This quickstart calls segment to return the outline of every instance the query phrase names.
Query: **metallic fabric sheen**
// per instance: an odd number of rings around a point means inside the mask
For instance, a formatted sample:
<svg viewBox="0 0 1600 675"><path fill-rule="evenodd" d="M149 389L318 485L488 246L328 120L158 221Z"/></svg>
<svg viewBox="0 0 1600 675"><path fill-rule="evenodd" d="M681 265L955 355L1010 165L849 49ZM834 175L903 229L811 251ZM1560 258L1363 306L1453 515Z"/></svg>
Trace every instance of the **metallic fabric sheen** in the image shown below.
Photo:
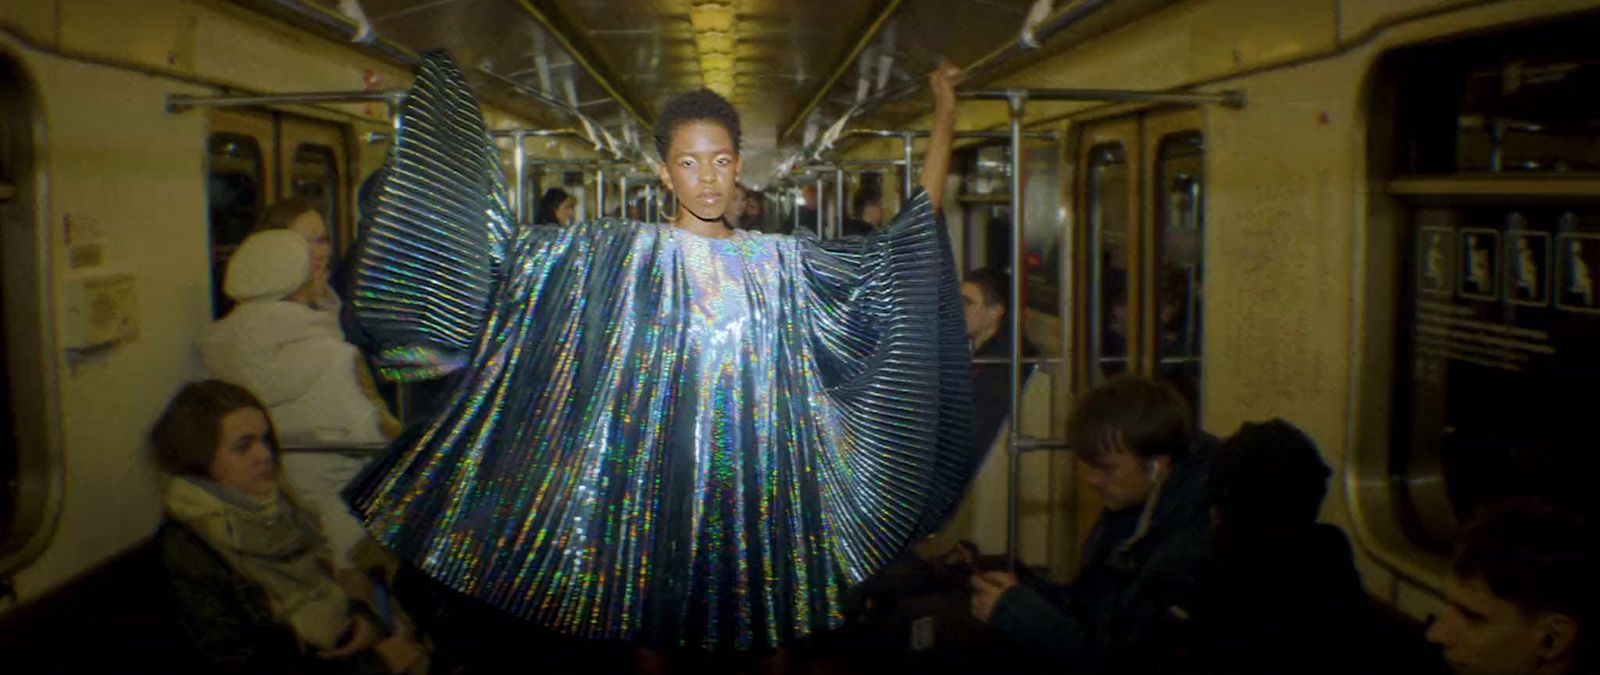
<svg viewBox="0 0 1600 675"><path fill-rule="evenodd" d="M843 593L946 519L971 474L969 358L948 240L923 193L878 235L830 242L745 232L712 240L664 225L603 221L571 227L507 229L499 172L479 114L449 60L431 54L404 109L395 151L361 255L353 304L382 347L386 374L412 380L464 366L457 392L419 438L393 448L381 467L354 488L355 505L379 540L441 581L517 616L578 636L740 649L774 645L840 623Z"/></svg>

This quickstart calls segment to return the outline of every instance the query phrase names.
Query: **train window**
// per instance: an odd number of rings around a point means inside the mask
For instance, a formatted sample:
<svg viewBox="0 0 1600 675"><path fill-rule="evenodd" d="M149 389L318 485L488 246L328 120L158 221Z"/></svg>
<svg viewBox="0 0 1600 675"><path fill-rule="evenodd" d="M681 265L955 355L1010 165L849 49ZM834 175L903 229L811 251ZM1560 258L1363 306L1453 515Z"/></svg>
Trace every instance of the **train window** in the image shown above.
<svg viewBox="0 0 1600 675"><path fill-rule="evenodd" d="M1088 175L1087 207L1090 243L1090 353L1096 357L1095 367L1090 369L1091 384L1127 371L1131 317L1129 309L1129 276L1128 263L1132 224L1132 216L1126 196L1131 188L1133 178L1125 149L1121 143L1106 143L1091 148Z"/></svg>
<svg viewBox="0 0 1600 675"><path fill-rule="evenodd" d="M1159 143L1156 171L1156 258L1158 262L1156 285L1156 375L1174 384L1185 394L1194 410L1199 410L1202 368L1202 315L1204 216L1202 169L1204 151L1201 134L1192 130L1166 135Z"/></svg>
<svg viewBox="0 0 1600 675"><path fill-rule="evenodd" d="M35 137L39 133L28 79L11 62L0 55L0 581L34 560L51 539L60 508L63 474L60 454L54 378L48 304L41 294L49 275L48 256L40 256L46 236L37 198L41 178L35 160ZM8 594L4 583L0 583L0 602Z"/></svg>
<svg viewBox="0 0 1600 675"><path fill-rule="evenodd" d="M1025 177L1026 183L1024 212L1025 216L1024 242L1026 301L1028 308L1053 316L1060 313L1061 238L1063 234L1064 218L1061 190L1062 178L1060 146L1050 143L1035 143L1024 146ZM1057 348L1052 342L1048 350L1053 351Z"/></svg>
<svg viewBox="0 0 1600 675"><path fill-rule="evenodd" d="M1413 235L1407 238L1405 307L1398 374L1397 446L1413 450L1396 456L1396 470L1405 476L1440 475L1446 477L1445 493L1411 492L1407 494L1413 538L1444 551L1458 522L1467 519L1482 501L1494 495L1561 492L1565 478L1588 474L1572 463L1583 459L1575 446L1563 453L1561 444L1589 445L1594 431L1582 427L1600 401L1592 389L1600 374L1600 291L1600 204L1503 203L1421 203L1413 209ZM1425 513L1449 513L1452 519L1420 517ZM1400 484L1417 487L1415 479Z"/></svg>
<svg viewBox="0 0 1600 675"><path fill-rule="evenodd" d="M1595 124L1593 112L1600 109L1600 65L1592 39L1600 20L1593 17L1560 25L1513 31L1412 52L1393 59L1405 102L1396 111L1405 148L1398 156L1401 174L1497 173L1530 175L1600 171L1600 127Z"/></svg>
<svg viewBox="0 0 1600 675"><path fill-rule="evenodd" d="M335 251L343 251L340 224L344 222L340 210L340 201L337 197L340 184L337 155L333 149L323 145L302 143L294 151L289 169L289 190L292 195L308 199L319 204Z"/></svg>
<svg viewBox="0 0 1600 675"><path fill-rule="evenodd" d="M212 134L208 143L209 174L207 188L212 265L214 317L224 316L232 304L221 291L223 275L228 258L249 233L265 204L263 152L255 137L231 132Z"/></svg>
<svg viewBox="0 0 1600 675"><path fill-rule="evenodd" d="M1444 555L1463 521L1490 497L1531 494L1576 501L1596 498L1579 484L1599 468L1590 420L1600 405L1600 349L1600 161L1600 52L1593 40L1600 17L1487 35L1398 53L1387 59L1373 119L1394 119L1393 135L1376 134L1391 146L1374 145L1375 156L1392 155L1389 189L1406 224L1394 241L1397 312L1391 447L1386 467L1395 490L1394 516L1412 543Z"/></svg>
<svg viewBox="0 0 1600 675"><path fill-rule="evenodd" d="M0 333L0 513L6 516L0 518L0 542L8 542L15 525L10 515L16 513L20 473L19 456L20 445L15 433L15 410L12 403L12 380L9 366L10 350L4 335ZM15 188L7 175L4 165L0 165L0 209L5 209L14 196ZM5 293L0 293L0 317L6 317Z"/></svg>

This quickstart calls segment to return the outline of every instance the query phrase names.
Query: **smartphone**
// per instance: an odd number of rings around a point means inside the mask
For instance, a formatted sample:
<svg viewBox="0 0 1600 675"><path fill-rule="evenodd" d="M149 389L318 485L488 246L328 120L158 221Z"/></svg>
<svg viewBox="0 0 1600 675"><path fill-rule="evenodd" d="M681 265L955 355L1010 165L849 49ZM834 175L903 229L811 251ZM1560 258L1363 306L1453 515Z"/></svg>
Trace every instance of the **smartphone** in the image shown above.
<svg viewBox="0 0 1600 675"><path fill-rule="evenodd" d="M372 608L382 623L381 628L387 633L392 634L396 632L395 618L390 593L387 587L378 580L374 580L373 587L373 599Z"/></svg>

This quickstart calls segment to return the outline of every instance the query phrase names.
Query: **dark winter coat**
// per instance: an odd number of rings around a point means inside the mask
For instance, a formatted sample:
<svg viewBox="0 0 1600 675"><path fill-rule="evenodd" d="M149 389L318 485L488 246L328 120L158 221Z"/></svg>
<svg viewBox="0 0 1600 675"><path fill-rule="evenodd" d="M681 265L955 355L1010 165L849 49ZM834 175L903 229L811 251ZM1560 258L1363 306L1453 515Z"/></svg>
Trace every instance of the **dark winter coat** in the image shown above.
<svg viewBox="0 0 1600 675"><path fill-rule="evenodd" d="M1087 540L1082 571L1075 583L1069 586L1044 588L1018 584L1001 596L990 619L991 627L1048 660L1055 667L1077 673L1150 673L1171 670L1173 609L1191 604L1197 591L1198 574L1211 555L1211 535L1207 481L1217 445L1215 438L1205 437L1195 443L1188 457L1176 463L1164 485L1147 533L1124 552L1123 544L1134 534L1141 508L1103 513Z"/></svg>

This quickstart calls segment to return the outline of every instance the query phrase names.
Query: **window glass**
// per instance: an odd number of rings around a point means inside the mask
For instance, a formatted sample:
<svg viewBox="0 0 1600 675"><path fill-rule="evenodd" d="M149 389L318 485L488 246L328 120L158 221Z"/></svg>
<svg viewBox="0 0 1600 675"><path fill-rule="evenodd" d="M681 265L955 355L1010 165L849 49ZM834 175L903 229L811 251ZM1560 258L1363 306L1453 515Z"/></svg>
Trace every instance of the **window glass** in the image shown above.
<svg viewBox="0 0 1600 675"><path fill-rule="evenodd" d="M1119 142L1095 146L1090 150L1088 205L1091 249L1090 254L1090 329L1091 353L1097 356L1090 377L1096 383L1127 370L1130 320L1128 304L1128 266L1131 218L1128 196L1132 180L1125 150Z"/></svg>
<svg viewBox="0 0 1600 675"><path fill-rule="evenodd" d="M233 304L222 292L222 284L228 258L249 233L264 206L264 172L261 147L253 137L231 133L212 134L208 144L208 177L207 188L213 288L213 316L222 317Z"/></svg>
<svg viewBox="0 0 1600 675"><path fill-rule="evenodd" d="M1204 248L1204 214L1202 169L1204 153L1202 138L1198 131L1167 135L1160 141L1155 179L1157 183L1156 239L1158 268L1155 284L1157 376L1172 382L1187 398L1198 419L1200 386L1202 371L1202 303Z"/></svg>
<svg viewBox="0 0 1600 675"><path fill-rule="evenodd" d="M338 197L339 181L337 154L326 146L314 144L301 144L296 149L290 169L290 191L292 195L308 199L319 204L320 210L329 229L330 241L335 252L343 250L340 204Z"/></svg>

